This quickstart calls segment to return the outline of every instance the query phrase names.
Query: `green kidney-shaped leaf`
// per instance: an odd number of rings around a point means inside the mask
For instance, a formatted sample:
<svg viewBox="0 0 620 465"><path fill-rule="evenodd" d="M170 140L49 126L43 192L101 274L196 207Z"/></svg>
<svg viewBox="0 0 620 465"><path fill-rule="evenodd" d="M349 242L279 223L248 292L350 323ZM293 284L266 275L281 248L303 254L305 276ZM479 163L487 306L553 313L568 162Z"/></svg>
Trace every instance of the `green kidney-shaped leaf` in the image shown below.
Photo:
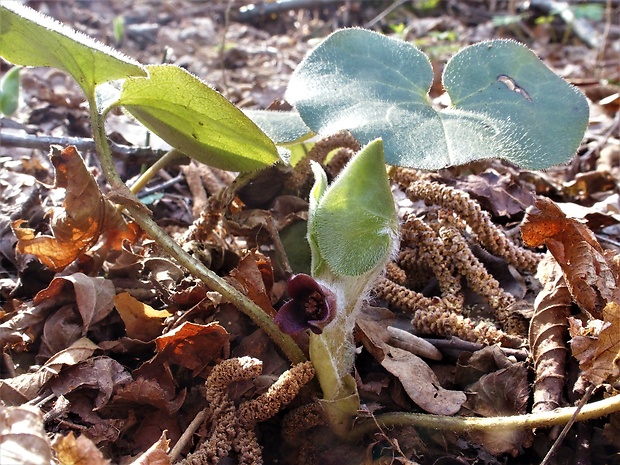
<svg viewBox="0 0 620 465"><path fill-rule="evenodd" d="M2 1L0 5L0 56L13 63L25 66L40 66L57 68L67 72L77 81L87 95L92 96L97 85L104 82L134 76L146 76L146 71L139 63L108 47L60 23L53 19L17 2Z"/></svg>
<svg viewBox="0 0 620 465"><path fill-rule="evenodd" d="M382 141L378 138L366 146L347 165L336 179L320 196L316 205L309 213L311 217L308 222L309 240L313 255L312 260L313 273L316 277L316 264L324 260L334 275L359 276L372 270L384 263L392 252L392 247L397 236L398 224L394 203L385 167ZM317 260L315 256L317 247L321 259Z"/></svg>
<svg viewBox="0 0 620 465"><path fill-rule="evenodd" d="M362 29L347 29L335 32L309 54L294 72L287 90L287 99L295 105L305 123L314 131L325 135L346 129L363 143L383 137L386 163L425 169L435 169L490 157L504 158L531 169L543 168L567 161L576 151L585 131L588 120L588 107L585 96L550 70L526 47L510 40L494 40L470 46L457 53L445 67L443 81L452 102L451 106L441 111L432 108L428 93L434 77L428 57L411 44Z"/></svg>
<svg viewBox="0 0 620 465"><path fill-rule="evenodd" d="M124 81L120 97L117 102L143 124L176 149L201 162L222 169L236 171L248 171L263 168L272 164L279 160L278 152L272 140L236 107L216 91L194 76L181 68L171 65L148 65L149 78L129 78Z"/></svg>

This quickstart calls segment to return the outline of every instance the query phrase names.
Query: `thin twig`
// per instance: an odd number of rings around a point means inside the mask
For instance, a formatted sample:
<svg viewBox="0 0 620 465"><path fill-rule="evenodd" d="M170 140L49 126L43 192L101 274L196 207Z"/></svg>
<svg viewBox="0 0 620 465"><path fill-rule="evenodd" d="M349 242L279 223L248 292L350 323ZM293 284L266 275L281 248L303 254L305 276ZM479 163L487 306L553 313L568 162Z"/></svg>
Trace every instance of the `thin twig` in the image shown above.
<svg viewBox="0 0 620 465"><path fill-rule="evenodd" d="M169 454L170 460L173 464L180 456L181 452L200 425L203 423L210 409L209 408L205 408L197 414L185 431L183 433Z"/></svg>
<svg viewBox="0 0 620 465"><path fill-rule="evenodd" d="M80 151L96 151L96 146L95 142L92 138L40 136L27 134L15 135L17 134L7 134L0 131L0 146L5 147L15 147L37 149L48 151L51 144L65 146L74 145ZM146 162L150 162L163 156L168 151L141 146L129 146L118 144L108 140L112 154L117 158L130 158L137 163Z"/></svg>
<svg viewBox="0 0 620 465"><path fill-rule="evenodd" d="M225 59L226 43L226 39L229 26L230 22L230 12L232 5L232 0L229 0L227 3L226 8L224 12L224 24L222 32L222 37L218 53L220 61L221 70L222 76L222 91L224 96L228 98L229 91L228 86L226 68Z"/></svg>
<svg viewBox="0 0 620 465"><path fill-rule="evenodd" d="M137 195L155 175L162 169L178 158L184 157L184 155L175 149L173 149L167 152L142 174L138 179L130 188L131 192ZM146 196L146 193L141 194Z"/></svg>
<svg viewBox="0 0 620 465"><path fill-rule="evenodd" d="M562 443L569 431L572 426L575 422L577 416L589 399L596 388L596 385L590 385L588 389L578 404L573 415L568 423L564 427L560 434L540 464L541 465L547 465L550 461L553 456Z"/></svg>

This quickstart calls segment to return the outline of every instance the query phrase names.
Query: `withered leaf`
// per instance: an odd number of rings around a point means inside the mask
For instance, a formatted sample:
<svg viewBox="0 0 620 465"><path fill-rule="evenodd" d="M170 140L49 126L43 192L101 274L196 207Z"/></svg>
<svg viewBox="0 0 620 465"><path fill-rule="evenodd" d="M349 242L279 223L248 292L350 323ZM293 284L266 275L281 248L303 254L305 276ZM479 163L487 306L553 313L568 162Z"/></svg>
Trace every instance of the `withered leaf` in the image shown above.
<svg viewBox="0 0 620 465"><path fill-rule="evenodd" d="M82 435L77 437L71 432L65 436L57 435L52 445L58 461L61 465L107 465L111 462L105 459L102 453L90 439Z"/></svg>
<svg viewBox="0 0 620 465"><path fill-rule="evenodd" d="M250 252L243 258L235 269L230 272L230 276L234 278L242 287L244 293L271 317L274 317L277 313L273 307L269 294L270 288L273 284L273 274L270 261L260 253L254 252Z"/></svg>
<svg viewBox="0 0 620 465"><path fill-rule="evenodd" d="M585 328L579 319L570 318L570 334L572 338L570 342L573 355L578 361L584 377L594 384L599 385L606 382L614 382L620 375L620 304L611 301L603 310L603 320L591 320Z"/></svg>
<svg viewBox="0 0 620 465"><path fill-rule="evenodd" d="M527 368L524 362L520 362L483 376L469 389L475 393L463 406L480 415L488 417L499 416L508 416L526 413L529 396L529 383L527 377ZM469 434L475 442L481 443L491 454L496 455L507 453L517 456L522 447L528 447L532 439L532 433L519 429L498 429L490 431L476 431Z"/></svg>
<svg viewBox="0 0 620 465"><path fill-rule="evenodd" d="M441 385L437 377L427 363L413 353L391 346L385 342L391 339L386 327L393 321L393 314L387 309L364 306L356 322L363 334L362 340L365 347L387 371L398 378L410 398L420 407L430 413L445 415L452 415L456 413L467 399L465 394L461 391L446 390Z"/></svg>
<svg viewBox="0 0 620 465"><path fill-rule="evenodd" d="M468 176L463 180L456 181L456 187L467 192L480 202L483 208L492 212L494 216L507 216L509 217L520 214L533 202L533 196L531 192L525 189L518 183L513 178L510 174L500 174L495 170L491 168L482 173Z"/></svg>
<svg viewBox="0 0 620 465"><path fill-rule="evenodd" d="M166 431L164 431L158 441L153 444L150 448L131 462L131 465L171 465L172 463L170 458L167 452L169 448L170 440L166 438Z"/></svg>
<svg viewBox="0 0 620 465"><path fill-rule="evenodd" d="M484 375L475 383L467 389L475 393L464 406L470 410L482 416L488 417L513 415L526 413L529 396L529 387L527 367L524 362L517 362L505 368Z"/></svg>
<svg viewBox="0 0 620 465"><path fill-rule="evenodd" d="M228 344L229 336L225 329L217 323L212 323L205 325L201 325L188 322L184 322L181 326L155 339L157 353L156 357L160 363L170 363L179 365L193 371L194 376L200 373L211 361L219 356L224 348Z"/></svg>
<svg viewBox="0 0 620 465"><path fill-rule="evenodd" d="M523 239L527 246L534 247L545 244L562 269L568 286L574 301L585 311L595 318L600 317L603 308L608 301L620 301L620 295L616 280L616 276L595 236L587 227L575 220L567 217L554 202L546 198L540 198L535 203L536 208L528 211L521 227Z"/></svg>
<svg viewBox="0 0 620 465"><path fill-rule="evenodd" d="M381 362L383 367L398 378L410 398L420 407L430 413L441 415L452 415L459 411L462 405L467 399L466 395L461 391L445 390L432 370L420 357L404 350L388 346L389 351Z"/></svg>
<svg viewBox="0 0 620 465"><path fill-rule="evenodd" d="M137 375L137 379L119 388L116 393L114 400L122 400L132 402L141 405L150 405L171 415L179 410L185 400L185 392L183 391L177 396L173 388L170 388L169 383L159 379L147 378Z"/></svg>
<svg viewBox="0 0 620 465"><path fill-rule="evenodd" d="M66 188L66 194L62 210L53 215L50 225L53 235L36 235L34 229L23 227L24 220L17 220L11 224L18 240L17 249L20 253L34 255L49 268L58 271L63 269L94 246L102 236L106 236L109 240L106 246L117 251L125 238L135 240L136 230L127 226L123 218L113 205L102 195L95 180L86 167L83 160L73 145L62 150L57 146L51 146L51 160L56 170L56 180L53 188Z"/></svg>
<svg viewBox="0 0 620 465"><path fill-rule="evenodd" d="M49 465L52 460L52 451L45 431L41 412L32 406L12 407L0 406L0 464Z"/></svg>
<svg viewBox="0 0 620 465"><path fill-rule="evenodd" d="M72 366L89 358L99 347L87 338L81 338L69 347L53 356L39 369L32 373L25 373L15 377L6 379L0 380L0 393L4 402L11 403L18 403L26 402L34 398L45 383L52 379L60 373L62 368L66 366Z"/></svg>
<svg viewBox="0 0 620 465"><path fill-rule="evenodd" d="M37 294L34 299L34 303L37 304L50 299L58 299L62 298L64 286L68 283L72 284L75 295L75 300L80 315L82 319L84 334L93 325L109 315L113 308L113 300L115 293L114 285L111 281L102 277L89 277L82 273L75 273L67 276L62 276L54 278L48 287Z"/></svg>
<svg viewBox="0 0 620 465"><path fill-rule="evenodd" d="M615 189L617 185L617 181L609 172L596 170L583 173L577 173L572 181L564 183L563 190L566 195L583 198L590 198L593 193L598 193Z"/></svg>
<svg viewBox="0 0 620 465"><path fill-rule="evenodd" d="M566 342L568 331L568 319L570 312L572 300L562 272L558 264L550 255L546 255L539 265L537 276L544 286L535 299L535 312L530 324L529 339L536 375L534 386L534 402L532 412L549 411L562 406L565 371L565 364L568 351Z"/></svg>
<svg viewBox="0 0 620 465"><path fill-rule="evenodd" d="M148 305L141 302L134 298L127 291L114 296L114 305L125 325L126 332L128 337L146 342L152 340L160 334L163 326L163 320L171 315L167 310L157 310Z"/></svg>
<svg viewBox="0 0 620 465"><path fill-rule="evenodd" d="M131 381L132 379L129 373L119 362L106 356L102 356L86 360L66 369L57 377L49 381L47 385L56 396L65 395L78 389L85 388L97 391L93 402L95 410L101 408L107 404L115 389Z"/></svg>
<svg viewBox="0 0 620 465"><path fill-rule="evenodd" d="M514 363L503 353L498 345L493 345L484 347L472 353L466 352L461 352L456 366L455 381L458 385L469 390L472 385L479 381L482 376L510 366Z"/></svg>

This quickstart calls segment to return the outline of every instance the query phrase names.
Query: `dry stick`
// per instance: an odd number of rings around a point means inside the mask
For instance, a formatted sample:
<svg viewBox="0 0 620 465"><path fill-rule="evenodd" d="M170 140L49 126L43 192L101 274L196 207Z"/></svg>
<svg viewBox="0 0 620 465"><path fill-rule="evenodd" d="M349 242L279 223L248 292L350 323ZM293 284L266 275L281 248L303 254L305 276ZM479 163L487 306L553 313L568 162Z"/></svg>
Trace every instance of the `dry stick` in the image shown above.
<svg viewBox="0 0 620 465"><path fill-rule="evenodd" d="M560 446L574 423L577 416L584 406L589 399L596 388L594 385L590 385L590 386L578 404L576 409L573 415L568 423L564 427L560 434L544 458L540 465L547 465L557 450Z"/></svg>
<svg viewBox="0 0 620 465"><path fill-rule="evenodd" d="M15 147L37 149L48 151L51 144L65 146L74 145L80 151L96 151L97 149L94 139L77 137L64 137L38 136L27 134L19 135L11 134L7 134L0 131L0 146L5 147ZM127 146L108 141L109 146L112 154L128 158L135 157L137 161L151 161L164 155L168 151L164 150L156 150L149 147L137 146Z"/></svg>
<svg viewBox="0 0 620 465"><path fill-rule="evenodd" d="M410 426L458 432L488 431L503 430L522 430L548 427L567 423L575 416L574 421L584 421L615 413L620 411L620 394L584 406L581 411L576 407L565 407L549 412L501 417L452 417L432 414L406 413L395 412L379 415L375 418L382 427ZM368 421L355 426L349 438L355 440L373 431L377 426L372 422Z"/></svg>
<svg viewBox="0 0 620 465"><path fill-rule="evenodd" d="M136 182L132 185L130 189L132 193L137 195L159 171L176 159L186 157L185 155L175 149L172 149L166 153L159 159L140 176Z"/></svg>
<svg viewBox="0 0 620 465"><path fill-rule="evenodd" d="M600 46L597 55L596 63L600 64L597 68L597 76L599 79L602 78L602 73L604 60L609 34L611 28L612 22L612 0L606 0L605 15L605 26L600 43Z"/></svg>
<svg viewBox="0 0 620 465"><path fill-rule="evenodd" d="M150 210L135 197L120 177L114 166L109 147L107 143L103 116L99 113L93 95L89 99L90 114L94 138L102 170L107 180L110 185L116 201L122 204L145 233L156 241L160 249L173 257L194 276L201 280L210 289L218 292L227 300L248 316L267 333L270 338L284 353L289 360L294 364L306 361L306 357L291 337L279 330L270 316L265 313L258 305L203 264L183 250L180 245L161 229L157 223L152 219Z"/></svg>
<svg viewBox="0 0 620 465"><path fill-rule="evenodd" d="M220 61L221 70L222 76L222 89L224 97L228 98L229 91L228 86L226 68L225 62L226 40L228 30L230 22L230 12L232 5L232 0L228 0L224 13L224 25L222 33L222 37L220 47L218 53Z"/></svg>
<svg viewBox="0 0 620 465"><path fill-rule="evenodd" d="M180 457L182 450L189 441L191 437L205 419L210 409L207 407L198 413L184 432L175 445L169 454L170 462L173 463Z"/></svg>

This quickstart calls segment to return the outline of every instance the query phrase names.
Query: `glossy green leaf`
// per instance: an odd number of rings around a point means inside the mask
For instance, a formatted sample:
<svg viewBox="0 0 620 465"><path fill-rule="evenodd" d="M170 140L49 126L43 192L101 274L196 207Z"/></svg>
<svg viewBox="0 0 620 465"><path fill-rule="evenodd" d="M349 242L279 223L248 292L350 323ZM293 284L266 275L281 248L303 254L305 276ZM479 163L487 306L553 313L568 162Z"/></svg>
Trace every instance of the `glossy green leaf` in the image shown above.
<svg viewBox="0 0 620 465"><path fill-rule="evenodd" d="M17 2L2 1L0 5L0 56L13 63L25 66L41 66L58 68L72 75L88 96L93 95L95 87L102 82L134 76L146 76L146 71L139 63L108 47L60 23L55 20Z"/></svg>
<svg viewBox="0 0 620 465"><path fill-rule="evenodd" d="M588 120L588 107L585 96L550 70L526 47L510 40L494 40L470 46L457 53L444 69L443 82L453 104L440 112L431 106L428 93L434 77L430 63L422 52L410 44L359 28L336 31L307 56L293 74L287 92L287 99L295 105L305 123L318 134L327 135L347 128L362 144L382 136L387 164L428 169L436 169L491 157L503 158L531 169L545 168L566 161L573 156L583 137Z"/></svg>
<svg viewBox="0 0 620 465"><path fill-rule="evenodd" d="M312 250L314 237L321 257L334 275L358 276L371 271L385 261L391 253L394 240L397 236L398 226L394 203L386 171L381 140L375 140L369 144L351 160L336 179L318 199L316 207L309 212L309 240ZM313 275L320 277L320 273L316 275L314 249L313 252Z"/></svg>
<svg viewBox="0 0 620 465"><path fill-rule="evenodd" d="M248 171L267 167L280 159L273 141L236 107L217 92L196 77L181 68L170 65L148 65L149 78L129 78L124 81L118 104L122 106L144 125L176 149L201 162L222 169L236 171Z"/></svg>
<svg viewBox="0 0 620 465"><path fill-rule="evenodd" d="M0 113L7 115L13 114L17 109L19 100L20 78L20 71L21 67L16 66L9 69L0 82Z"/></svg>
<svg viewBox="0 0 620 465"><path fill-rule="evenodd" d="M281 111L257 110L243 110L245 114L261 128L276 144L283 145L295 144L303 141L313 135L312 131L309 129L296 111L291 111L287 112Z"/></svg>

